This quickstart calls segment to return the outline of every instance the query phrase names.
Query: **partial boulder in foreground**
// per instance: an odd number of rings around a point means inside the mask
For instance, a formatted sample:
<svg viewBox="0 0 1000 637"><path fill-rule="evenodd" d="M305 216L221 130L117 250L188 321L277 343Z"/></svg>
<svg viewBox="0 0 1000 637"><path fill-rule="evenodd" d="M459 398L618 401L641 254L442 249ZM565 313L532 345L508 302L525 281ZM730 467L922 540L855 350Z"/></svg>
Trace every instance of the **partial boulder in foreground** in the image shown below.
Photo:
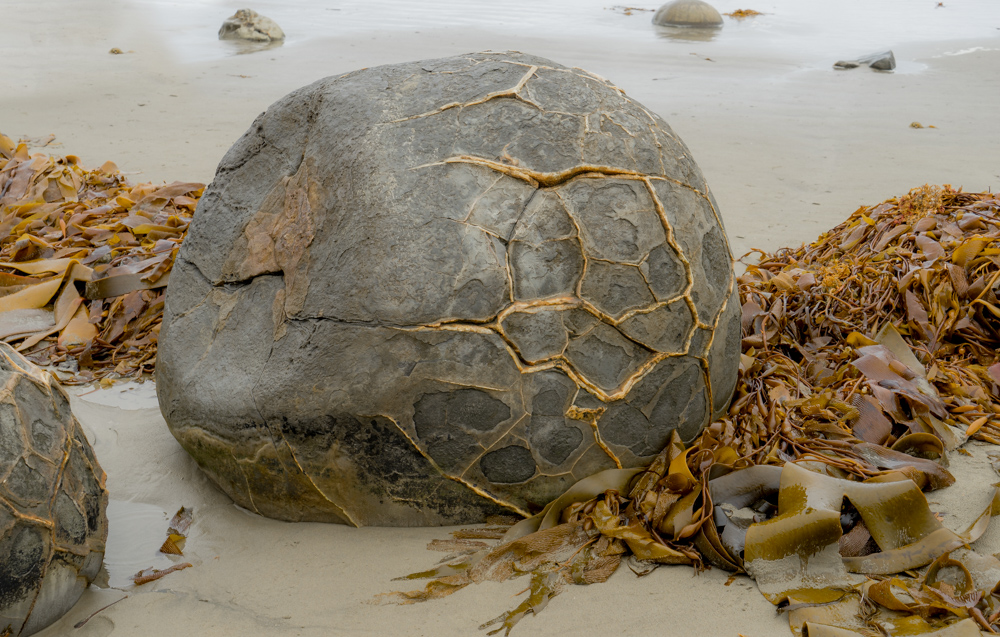
<svg viewBox="0 0 1000 637"><path fill-rule="evenodd" d="M238 39L259 42L266 42L283 40L285 35L281 28L271 19L261 15L250 9L244 9L236 10L234 15L226 19L219 30L219 39Z"/></svg>
<svg viewBox="0 0 1000 637"><path fill-rule="evenodd" d="M27 361L5 343L0 343L0 452L0 634L15 637L31 635L58 619L76 603L85 588L94 580L102 564L108 529L106 511L108 496L105 487L105 475L71 410L67 397L50 375Z"/></svg>
<svg viewBox="0 0 1000 637"><path fill-rule="evenodd" d="M274 103L227 153L201 202L170 278L157 366L157 388L162 411L174 435L212 478L241 506L275 518L369 525L438 525L481 521L492 512L534 513L575 481L606 468L643 465L657 454L675 430L686 441L728 408L739 364L740 316L728 244L714 199L688 150L664 121L602 78L534 56L511 52L474 54L367 69L318 81Z"/></svg>

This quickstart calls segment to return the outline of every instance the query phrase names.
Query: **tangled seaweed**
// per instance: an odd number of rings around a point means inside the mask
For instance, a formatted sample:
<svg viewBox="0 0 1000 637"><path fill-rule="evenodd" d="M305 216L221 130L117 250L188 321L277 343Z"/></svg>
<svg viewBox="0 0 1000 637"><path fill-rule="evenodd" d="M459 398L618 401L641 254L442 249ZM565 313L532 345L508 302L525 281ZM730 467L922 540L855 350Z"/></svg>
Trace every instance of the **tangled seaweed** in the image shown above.
<svg viewBox="0 0 1000 637"><path fill-rule="evenodd" d="M500 540L496 546L460 538L431 546L457 553L436 568L405 579L431 579L424 589L385 595L384 600L410 604L449 595L472 583L530 575L528 596L516 608L481 626L508 633L525 614L538 612L567 585L605 582L624 560L639 574L663 564L709 565L752 576L766 598L787 612L795 635L908 634L975 635L1000 629L1000 560L963 548L983 534L1000 510L1000 494L968 529L959 534L940 525L921 492L953 484L946 457L970 437L1000 444L1000 199L991 194L972 194L925 186L876 206L859 208L849 219L807 246L760 255L739 279L743 334L739 385L726 418L712 424L687 446L675 435L648 468L606 471L581 481L537 515L507 527L493 526L485 534Z"/></svg>
<svg viewBox="0 0 1000 637"><path fill-rule="evenodd" d="M111 161L94 170L83 169L75 156L56 157L43 154L29 155L26 143L17 144L0 133L0 339L12 344L32 362L53 369L64 384L78 384L127 377L139 378L153 370L166 286L171 268L203 189L203 184L176 182L168 185L130 184Z"/></svg>

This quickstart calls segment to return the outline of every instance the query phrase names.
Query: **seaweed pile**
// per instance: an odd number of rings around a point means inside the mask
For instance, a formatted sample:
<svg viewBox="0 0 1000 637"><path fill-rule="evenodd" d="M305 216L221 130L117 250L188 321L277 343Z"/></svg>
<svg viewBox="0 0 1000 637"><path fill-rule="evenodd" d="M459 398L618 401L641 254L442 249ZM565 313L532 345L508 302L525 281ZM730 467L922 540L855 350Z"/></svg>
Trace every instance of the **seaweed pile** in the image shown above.
<svg viewBox="0 0 1000 637"><path fill-rule="evenodd" d="M92 171L82 168L76 156L55 157L43 154L29 154L27 146L0 134L0 339L12 344L33 363L52 369L64 384L78 384L122 378L139 378L153 370L165 288L171 268L203 189L203 184L176 182L168 185L130 184L111 161Z"/></svg>
<svg viewBox="0 0 1000 637"><path fill-rule="evenodd" d="M625 561L638 574L667 563L712 566L752 576L766 598L787 612L795 635L908 634L974 635L1000 630L1000 560L968 549L1000 512L1000 494L968 529L958 533L941 525L922 493L954 483L946 458L970 437L1000 444L1000 197L925 186L877 205L858 209L846 221L807 246L760 255L739 279L743 334L739 384L727 417L713 424L688 445L675 436L648 468L606 471L579 482L538 515L512 525L458 532L456 538L429 547L454 553L435 568L403 579L431 579L424 589L388 594L384 601L411 603L447 596L472 583L530 575L529 594L517 607L482 626L508 632L526 614L539 612L565 585L603 582ZM483 538L501 540L492 547Z"/></svg>

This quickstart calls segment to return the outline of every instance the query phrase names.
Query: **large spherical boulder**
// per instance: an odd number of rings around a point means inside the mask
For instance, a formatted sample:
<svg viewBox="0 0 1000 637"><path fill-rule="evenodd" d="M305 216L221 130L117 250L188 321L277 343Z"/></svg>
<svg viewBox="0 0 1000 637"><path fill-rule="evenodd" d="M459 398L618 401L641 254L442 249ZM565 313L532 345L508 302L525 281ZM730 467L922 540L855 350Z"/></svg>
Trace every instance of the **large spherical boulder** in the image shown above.
<svg viewBox="0 0 1000 637"><path fill-rule="evenodd" d="M674 0L661 6L653 16L653 24L659 26L673 26L710 28L721 27L723 23L722 17L716 9L703 0Z"/></svg>
<svg viewBox="0 0 1000 637"><path fill-rule="evenodd" d="M5 343L0 343L0 518L0 635L25 636L35 633L60 617L76 603L85 588L93 581L102 564L107 534L105 475L71 410L63 390L50 380L50 376L24 359Z"/></svg>
<svg viewBox="0 0 1000 637"><path fill-rule="evenodd" d="M271 517L375 525L449 524L476 521L497 510L534 512L577 480L605 468L643 464L659 451L674 429L687 441L729 405L739 359L739 313L729 250L716 205L689 151L664 121L600 77L532 56L510 52L474 54L367 69L318 81L273 104L226 154L196 213L171 275L157 365L159 404L174 435L210 476L240 505Z"/></svg>

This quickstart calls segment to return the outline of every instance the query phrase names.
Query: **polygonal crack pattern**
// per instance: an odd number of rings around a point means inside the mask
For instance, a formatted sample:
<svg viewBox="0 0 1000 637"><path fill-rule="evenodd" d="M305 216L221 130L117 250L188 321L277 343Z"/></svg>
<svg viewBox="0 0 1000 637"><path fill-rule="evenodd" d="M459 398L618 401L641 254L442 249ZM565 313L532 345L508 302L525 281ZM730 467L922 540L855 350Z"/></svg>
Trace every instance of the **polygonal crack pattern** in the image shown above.
<svg viewBox="0 0 1000 637"><path fill-rule="evenodd" d="M593 260L588 263L587 271L580 287L581 298L615 321L620 321L628 311L650 308L655 301L639 269L629 264L615 263Z"/></svg>
<svg viewBox="0 0 1000 637"><path fill-rule="evenodd" d="M647 257L639 266L656 300L661 302L676 298L683 293L687 286L687 277L684 265L674 248L668 245L661 245L650 251Z"/></svg>
<svg viewBox="0 0 1000 637"><path fill-rule="evenodd" d="M500 323L507 337L516 348L521 357L528 363L535 363L561 356L568 345L568 331L563 318L564 312L545 308L524 312L511 312Z"/></svg>
<svg viewBox="0 0 1000 637"><path fill-rule="evenodd" d="M651 354L622 335L620 331L605 323L601 323L586 334L573 340L569 346L566 357L568 361L580 374L606 393L611 393L621 386L641 368Z"/></svg>
<svg viewBox="0 0 1000 637"><path fill-rule="evenodd" d="M462 466L471 453L482 452L478 435L492 431L511 416L510 408L502 401L478 389L464 388L453 391L425 394L415 403L413 421L418 439L427 445L427 452L438 465L449 471L461 470Z"/></svg>
<svg viewBox="0 0 1000 637"><path fill-rule="evenodd" d="M638 265L652 249L666 243L665 230L648 190L642 181L610 178L600 179L582 179L572 180L559 190L560 196L568 202L569 207L580 228L587 256L608 261Z"/></svg>
<svg viewBox="0 0 1000 637"><path fill-rule="evenodd" d="M61 571L68 568L89 583L96 576L97 568L85 568L85 564L100 565L107 535L105 474L97 464L61 389L51 384L49 376L25 360L5 344L0 344L0 519L0 612L4 625L17 634L31 619L42 584L50 572L56 583L48 583L47 600L69 609L82 592L75 577L67 580ZM42 627L37 616L30 630ZM50 608L41 610L43 618L52 612Z"/></svg>
<svg viewBox="0 0 1000 637"><path fill-rule="evenodd" d="M708 396L703 374L698 361L685 356L666 359L638 383L626 398L611 405L598 424L605 439L609 444L625 447L638 459L660 452L672 430L677 430L683 441L689 441L698 433L709 415Z"/></svg>
<svg viewBox="0 0 1000 637"><path fill-rule="evenodd" d="M736 309L729 252L713 202L702 192L652 172L605 170L595 166L553 175L524 168L538 163L522 153L508 165L469 153L445 161L488 167L498 172L497 182L476 198L472 215L492 231L508 237L511 304L484 325L502 336L522 372L534 372L546 365L573 382L578 392L599 402L588 408L564 391L549 387L535 393L523 439L505 439L480 457L478 470L488 482L505 484L532 480L539 462L551 469L565 464L581 447L586 436L579 423L592 424L590 451L599 448L617 464L640 461L658 452L674 429L689 441L726 401L734 388L733 371L723 364L727 353L738 347L738 322L729 321ZM570 94L559 112L585 118L585 130L619 140L635 138L629 129L640 130L643 123L623 115L592 117L595 108L584 95ZM543 112L556 99L550 69L532 69L536 71L503 95L534 106ZM475 439L453 431L447 442L466 459ZM512 177L538 189L531 196L513 186ZM498 184L513 194L504 206L497 201ZM432 329L463 329L459 320ZM676 228L701 240L677 237ZM521 214L514 218L513 209L524 202ZM430 443L429 455L443 454ZM464 107L474 112L483 101ZM456 466L445 453L441 461ZM636 165L634 156L622 163ZM726 337L713 338L720 329Z"/></svg>
<svg viewBox="0 0 1000 637"><path fill-rule="evenodd" d="M687 441L723 409L735 385L740 316L729 250L719 214L697 166L667 124L603 79L519 53L484 53L353 73L320 88L322 100L372 112L373 121L329 140L350 158L349 166L326 168L330 183L329 220L315 220L318 249L307 253L299 270L316 271L298 305L290 305L296 274L285 270L284 321L342 321L346 329L396 330L400 338L349 381L371 392L381 365L404 369L389 403L406 405L371 421L391 426L443 476L504 507L527 514L579 478L607 467L638 464L659 451L674 429ZM248 263L241 255L215 258L202 249L197 267L217 290L227 281L247 279L227 265ZM348 219L342 193L361 183L370 212ZM344 401L354 413L375 413L377 400L349 393ZM210 191L199 214L224 218L236 205L220 206ZM395 167L380 194L368 177L383 164ZM203 221L183 250L207 241L215 226ZM239 201L240 181L228 175L216 189ZM280 426L269 425L276 440L289 439ZM272 152L261 132L256 153ZM240 180L253 181L261 168L253 167ZM280 274L280 268L254 266L263 274ZM354 522L363 511L338 512ZM336 300L323 309L310 299ZM265 240L247 235L242 246ZM360 81L372 73L374 90ZM510 367L515 378L495 370ZM325 139L323 128L309 138ZM268 113L258 129L267 130Z"/></svg>
<svg viewBox="0 0 1000 637"><path fill-rule="evenodd" d="M695 320L686 299L681 298L648 312L636 313L619 325L619 329L631 339L656 352L671 354L685 354L685 342L695 324Z"/></svg>
<svg viewBox="0 0 1000 637"><path fill-rule="evenodd" d="M584 269L584 261L577 239L548 241L538 245L534 245L519 241L512 242L510 246L511 267L513 280L514 298L519 301L541 300L550 297L574 294Z"/></svg>
<svg viewBox="0 0 1000 637"><path fill-rule="evenodd" d="M542 461L552 467L557 467L563 464L576 452L581 449L585 436L580 422L565 417L577 389L565 376L556 372L539 372L536 377L537 393L533 396L531 406L531 419L528 429L528 438L531 448L536 450Z"/></svg>

